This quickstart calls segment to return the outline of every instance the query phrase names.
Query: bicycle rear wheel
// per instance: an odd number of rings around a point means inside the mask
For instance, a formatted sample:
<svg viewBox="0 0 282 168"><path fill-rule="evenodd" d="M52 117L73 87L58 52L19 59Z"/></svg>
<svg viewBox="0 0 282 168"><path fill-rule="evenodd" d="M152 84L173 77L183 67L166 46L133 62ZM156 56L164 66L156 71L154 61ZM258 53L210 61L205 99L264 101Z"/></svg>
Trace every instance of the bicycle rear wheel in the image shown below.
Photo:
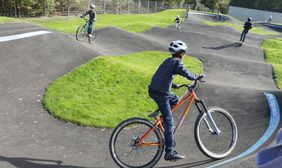
<svg viewBox="0 0 282 168"><path fill-rule="evenodd" d="M88 36L88 40L90 44L93 44L95 41L97 37L97 33L94 29L91 34L93 36L89 37Z"/></svg>
<svg viewBox="0 0 282 168"><path fill-rule="evenodd" d="M145 167L147 168L152 167L158 162L162 155L164 148L164 144L162 135L159 130L159 129L153 126L152 123L145 119L139 118L131 118L124 121L117 126L112 132L109 144L110 152L111 156L115 162L118 166L127 168L132 167L136 168ZM141 142L139 140L147 132L149 136Z"/></svg>
<svg viewBox="0 0 282 168"><path fill-rule="evenodd" d="M84 25L83 26L79 26L76 32L76 38L78 41L82 41L86 36L87 33L86 28L88 26Z"/></svg>
<svg viewBox="0 0 282 168"><path fill-rule="evenodd" d="M194 134L196 143L200 150L207 156L214 159L220 159L225 157L229 155L233 150L237 142L238 135L236 123L235 122L231 115L224 109L219 107L212 107L207 110L211 113L211 115L221 133L219 134L214 133L209 130L207 125L205 121L206 115L207 114L203 113L198 117L194 127Z"/></svg>

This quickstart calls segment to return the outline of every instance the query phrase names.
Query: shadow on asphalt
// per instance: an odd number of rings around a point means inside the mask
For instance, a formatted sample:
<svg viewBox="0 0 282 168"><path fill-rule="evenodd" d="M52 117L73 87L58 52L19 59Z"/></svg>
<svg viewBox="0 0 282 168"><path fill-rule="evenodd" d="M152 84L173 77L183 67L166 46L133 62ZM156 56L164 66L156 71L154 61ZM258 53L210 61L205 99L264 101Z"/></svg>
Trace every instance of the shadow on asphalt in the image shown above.
<svg viewBox="0 0 282 168"><path fill-rule="evenodd" d="M280 27L275 27L269 26L267 27L275 31L282 33L282 26Z"/></svg>
<svg viewBox="0 0 282 168"><path fill-rule="evenodd" d="M66 165L62 165L63 162L59 160L53 160L37 159L33 158L15 157L8 157L0 156L0 161L5 161L17 168L88 168L86 167L78 166Z"/></svg>
<svg viewBox="0 0 282 168"><path fill-rule="evenodd" d="M242 46L241 43L233 43L229 44L216 47L203 47L201 48L208 49L218 50L232 47L241 47Z"/></svg>
<svg viewBox="0 0 282 168"><path fill-rule="evenodd" d="M171 165L166 167L157 167L160 168L190 168L203 165L209 163L216 161L212 159L207 159L209 160L205 160L189 163L185 164L181 164L172 166Z"/></svg>

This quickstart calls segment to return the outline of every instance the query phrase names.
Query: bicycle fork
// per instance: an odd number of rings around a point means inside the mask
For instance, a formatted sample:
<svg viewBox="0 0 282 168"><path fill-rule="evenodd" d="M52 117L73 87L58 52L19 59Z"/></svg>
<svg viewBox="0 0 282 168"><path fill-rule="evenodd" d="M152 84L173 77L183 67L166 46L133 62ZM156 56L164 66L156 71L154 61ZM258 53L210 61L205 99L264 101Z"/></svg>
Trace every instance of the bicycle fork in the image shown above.
<svg viewBox="0 0 282 168"><path fill-rule="evenodd" d="M204 116L204 121L210 133L215 134L219 135L221 132L217 126L214 120L211 115L211 114L207 109L205 104L203 100L197 100L196 99L195 104L200 113L205 113L203 114ZM201 109L200 107L201 104Z"/></svg>

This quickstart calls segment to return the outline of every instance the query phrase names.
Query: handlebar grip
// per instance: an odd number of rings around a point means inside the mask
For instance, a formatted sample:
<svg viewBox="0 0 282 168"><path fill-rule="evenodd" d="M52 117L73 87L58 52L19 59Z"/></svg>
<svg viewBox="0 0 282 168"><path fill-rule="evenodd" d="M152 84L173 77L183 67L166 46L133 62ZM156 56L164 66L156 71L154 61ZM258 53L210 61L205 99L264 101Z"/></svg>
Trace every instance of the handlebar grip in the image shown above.
<svg viewBox="0 0 282 168"><path fill-rule="evenodd" d="M202 74L201 75L200 74L196 80L200 81L201 83L201 81L205 76L206 75Z"/></svg>

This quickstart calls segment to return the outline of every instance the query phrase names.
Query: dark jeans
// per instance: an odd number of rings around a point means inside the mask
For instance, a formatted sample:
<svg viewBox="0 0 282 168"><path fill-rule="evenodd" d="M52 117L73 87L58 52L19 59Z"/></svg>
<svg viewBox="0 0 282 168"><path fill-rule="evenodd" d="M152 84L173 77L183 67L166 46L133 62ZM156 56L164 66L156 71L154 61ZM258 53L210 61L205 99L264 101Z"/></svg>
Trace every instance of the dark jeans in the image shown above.
<svg viewBox="0 0 282 168"><path fill-rule="evenodd" d="M92 33L93 25L94 25L94 21L90 20L89 19L88 26L88 34L91 34Z"/></svg>
<svg viewBox="0 0 282 168"><path fill-rule="evenodd" d="M244 42L247 34L248 32L249 31L244 29L241 35L240 41Z"/></svg>
<svg viewBox="0 0 282 168"><path fill-rule="evenodd" d="M174 134L173 136L174 130L174 121L172 113L171 108L177 104L179 100L179 97L173 93L171 93L168 95L161 93L156 92L151 90L149 90L149 94L151 98L155 101L158 106L158 107L162 114L163 120L163 125L165 130L164 134L165 138L165 153L169 155L173 153L175 145L174 138Z"/></svg>

